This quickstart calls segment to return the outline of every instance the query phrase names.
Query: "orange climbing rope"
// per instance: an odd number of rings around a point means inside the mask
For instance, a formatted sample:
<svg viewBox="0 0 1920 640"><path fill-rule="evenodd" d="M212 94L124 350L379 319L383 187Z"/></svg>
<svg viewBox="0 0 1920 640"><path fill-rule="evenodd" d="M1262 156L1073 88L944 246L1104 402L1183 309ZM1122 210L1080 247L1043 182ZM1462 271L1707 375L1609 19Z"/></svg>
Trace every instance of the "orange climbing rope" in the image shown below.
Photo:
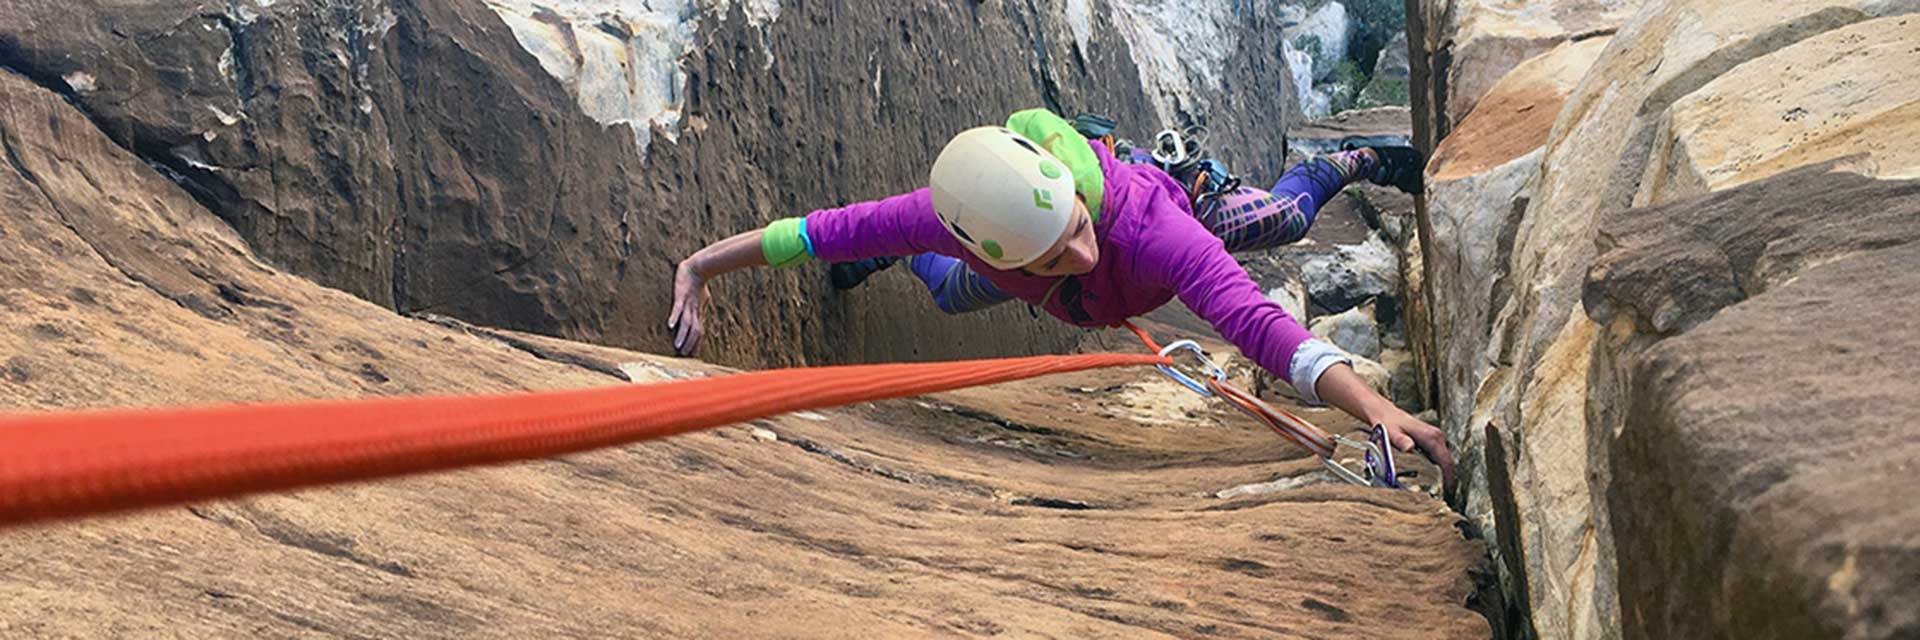
<svg viewBox="0 0 1920 640"><path fill-rule="evenodd" d="M663 383L509 395L395 398L193 408L118 410L0 417L0 526L12 525L444 469L533 459L669 436L787 412L914 395L1096 368L1169 364L1169 357L1146 354L1097 354L928 363L868 365L761 371Z"/></svg>

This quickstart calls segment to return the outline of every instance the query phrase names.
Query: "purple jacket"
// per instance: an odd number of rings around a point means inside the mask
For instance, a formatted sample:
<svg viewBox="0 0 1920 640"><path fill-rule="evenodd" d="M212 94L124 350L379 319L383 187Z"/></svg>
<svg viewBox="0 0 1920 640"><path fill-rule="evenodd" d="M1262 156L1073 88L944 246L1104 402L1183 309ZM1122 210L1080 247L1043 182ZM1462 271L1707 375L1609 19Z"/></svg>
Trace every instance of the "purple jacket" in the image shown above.
<svg viewBox="0 0 1920 640"><path fill-rule="evenodd" d="M804 225L814 257L836 263L881 256L904 256L931 252L961 259L1002 290L1067 322L1085 327L1111 326L1164 305L1176 296L1257 364L1292 382L1295 351L1313 336L1277 304L1270 302L1223 246L1193 215L1184 190L1165 173L1151 166L1120 163L1102 143L1090 140L1105 176L1104 201L1095 228L1100 250L1098 263L1090 273L1072 277L1047 297L1059 278L993 269L974 256L937 220L927 188L884 199L811 212Z"/></svg>

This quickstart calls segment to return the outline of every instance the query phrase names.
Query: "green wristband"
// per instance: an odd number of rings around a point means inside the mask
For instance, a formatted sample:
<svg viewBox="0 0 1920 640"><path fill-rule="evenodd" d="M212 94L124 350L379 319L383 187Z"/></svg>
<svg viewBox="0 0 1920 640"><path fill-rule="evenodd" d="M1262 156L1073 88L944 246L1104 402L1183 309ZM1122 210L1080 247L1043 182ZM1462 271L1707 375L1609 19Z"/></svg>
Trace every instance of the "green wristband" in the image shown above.
<svg viewBox="0 0 1920 640"><path fill-rule="evenodd" d="M775 267L784 267L804 263L811 259L804 233L804 220L800 218L784 218L770 223L763 232L761 244L762 253L768 265Z"/></svg>

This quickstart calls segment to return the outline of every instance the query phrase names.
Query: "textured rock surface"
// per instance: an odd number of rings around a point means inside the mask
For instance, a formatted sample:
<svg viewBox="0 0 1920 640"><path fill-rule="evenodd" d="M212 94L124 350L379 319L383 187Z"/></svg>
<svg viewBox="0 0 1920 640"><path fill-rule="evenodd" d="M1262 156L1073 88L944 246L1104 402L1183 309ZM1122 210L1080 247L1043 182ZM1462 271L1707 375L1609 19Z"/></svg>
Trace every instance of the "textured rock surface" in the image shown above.
<svg viewBox="0 0 1920 640"><path fill-rule="evenodd" d="M926 4L718 2L552 3L548 13L511 0L169 1L126 5L92 1L22 0L0 4L0 62L71 98L120 145L167 170L272 263L396 310L443 313L481 323L646 349L666 348L662 321L673 262L702 244L786 215L912 189L947 134L1034 105L1105 111L1139 138L1170 117L1202 120L1226 135L1213 147L1243 172L1277 174L1282 159L1277 139L1294 113L1271 5L1212 2ZM959 319L938 314L903 274L882 275L870 289L836 296L813 267L729 278L716 286L707 354L726 363L755 364L926 358L1067 349L1083 334L1011 307ZM1141 50L1167 44L1161 26L1208 34L1208 57L1139 66ZM678 122L675 141L606 122ZM660 62L678 59L678 76Z"/></svg>
<svg viewBox="0 0 1920 640"><path fill-rule="evenodd" d="M1552 126L1566 99L1610 42L1611 37L1597 36L1564 43L1516 66L1483 95L1478 109L1458 123L1434 151L1428 168L1436 191L1445 190L1444 182L1483 173L1511 162L1539 148L1547 142Z"/></svg>
<svg viewBox="0 0 1920 640"><path fill-rule="evenodd" d="M1881 181L1815 166L1710 195L1603 217L1605 251L1596 259L1586 286L1589 314L1607 326L1630 392L1621 394L1624 428L1612 460L1614 482L1607 493L1619 558L1624 635L1631 638L1707 637L1735 627L1754 638L1903 638L1920 634L1920 581L1919 506L1885 484L1919 461L1920 327L1911 317L1920 277L1920 181ZM1808 219L1807 210L1852 210L1846 220Z"/></svg>
<svg viewBox="0 0 1920 640"><path fill-rule="evenodd" d="M1464 607L1481 554L1454 529L1459 518L1422 495L1320 485L1222 501L1223 489L1320 473L1299 451L1215 404L1164 415L1192 394L1146 370L1060 378L830 412L800 413L658 442L523 464L231 501L0 533L0 635L11 637L702 637L978 636L1487 638L1486 620ZM720 373L714 366L465 325L418 321L274 268L256 256L239 233L171 181L109 139L67 101L6 70L0 74L0 344L8 355L0 381L0 404L18 410L572 387ZM1336 430L1357 427L1324 411L1306 413Z"/></svg>
<svg viewBox="0 0 1920 640"><path fill-rule="evenodd" d="M1347 57L1350 26L1345 5L1339 2L1326 2L1309 12L1299 5L1283 7L1283 21L1289 24L1284 29L1288 45L1295 49L1307 52L1312 61L1311 77L1316 81L1323 81L1331 76L1337 62Z"/></svg>
<svg viewBox="0 0 1920 640"><path fill-rule="evenodd" d="M1438 102L1447 123L1458 123L1474 110L1481 98L1512 68L1568 40L1608 33L1627 20L1646 0L1582 0L1543 2L1504 0L1453 0L1428 4L1427 14L1441 18L1427 22L1441 27L1432 34L1428 51L1438 53L1446 61L1440 72L1445 93Z"/></svg>
<svg viewBox="0 0 1920 640"><path fill-rule="evenodd" d="M1873 20L1826 32L1733 69L1675 103L1659 137L1673 141L1648 167L1635 201L1656 202L1742 184L1798 166L1857 155L1854 170L1887 177L1920 177L1920 148L1903 142L1920 138L1920 75L1912 71L1920 68L1920 19L1904 18Z"/></svg>
<svg viewBox="0 0 1920 640"><path fill-rule="evenodd" d="M1296 277L1283 277L1276 279L1268 279L1265 283L1265 298L1281 306L1291 316L1304 323L1310 320L1307 292L1304 283Z"/></svg>
<svg viewBox="0 0 1920 640"><path fill-rule="evenodd" d="M1438 370L1436 379L1442 425L1455 442L1457 461L1465 470L1459 507L1480 530L1490 535L1498 529L1494 491L1487 472L1486 416L1474 413L1479 391L1499 362L1493 330L1494 317L1510 297L1513 283L1505 278L1517 226L1527 207L1554 118L1566 99L1610 40L1604 36L1566 43L1514 67L1482 99L1479 106L1442 141L1428 167L1430 183L1425 209L1432 228L1430 275L1435 318L1444 318L1443 326L1431 331L1430 346ZM1510 572L1508 588L1521 591L1519 579Z"/></svg>
<svg viewBox="0 0 1920 640"><path fill-rule="evenodd" d="M1380 52L1371 77L1376 81L1393 80L1404 82L1408 79L1410 72L1406 34L1400 30L1385 46Z"/></svg>
<svg viewBox="0 0 1920 640"><path fill-rule="evenodd" d="M1510 614L1495 625L1550 638L1616 638L1624 625L1632 637L1694 637L1738 629L1774 637L1803 637L1798 620L1817 619L1821 636L1874 627L1886 618L1868 609L1836 607L1816 591L1798 590L1809 565L1797 557L1766 552L1750 556L1754 582L1693 551L1697 530L1664 530L1627 506L1643 499L1666 505L1667 479L1643 476L1617 486L1619 475L1678 460L1640 450L1633 463L1613 459L1616 445L1626 452L1706 419L1679 399L1723 397L1723 383L1767 370L1763 363L1731 354L1677 352L1656 365L1638 358L1651 339L1581 295L1597 253L1614 248L1613 225L1645 213L1621 214L1634 205L1656 205L1766 177L1810 161L1840 158L1850 172L1884 176L1912 175L1910 153L1889 142L1911 127L1913 94L1886 70L1910 64L1911 46L1879 46L1884 41L1909 41L1914 2L1745 2L1734 0L1670 0L1645 3L1604 47L1581 38L1513 71L1461 121L1430 114L1463 114L1443 98L1474 93L1470 84L1432 89L1415 109L1416 139L1454 133L1432 167L1438 186L1429 208L1429 275L1441 304L1432 333L1449 363L1441 382L1444 423L1465 442L1466 510L1496 544ZM1634 286L1666 296L1637 303L1649 325L1685 330L1686 309L1727 305L1726 270L1710 257L1751 254L1733 236L1691 236L1705 261L1649 259ZM1414 75L1460 80L1481 72L1464 68L1468 39L1430 29L1419 39L1430 44L1457 37L1454 52L1415 52ZM1858 247L1835 237L1877 238L1902 225L1892 218L1803 216L1832 246ZM1502 104L1553 106L1572 85L1541 150L1524 139L1509 145L1503 134L1544 130L1522 114L1501 125L1475 125L1476 118L1508 115ZM1773 615L1782 625L1749 627L1750 617L1709 618L1667 607L1687 600L1649 590L1693 584L1715 609ZM1761 261L1765 273L1794 273L1820 261L1795 253L1794 229L1761 226L1751 238L1781 241L1779 264ZM1720 490L1683 508L1742 509L1736 495L1762 489L1738 479L1741 490ZM1881 515L1836 496L1834 522L1877 523ZM1901 569L1888 563L1888 575L1865 569L1834 584L1887 584ZM1686 228L1700 212L1676 204L1656 210ZM1562 70L1592 66L1576 87L1546 64L1555 55ZM1811 553L1788 533L1751 542ZM1632 547L1614 534L1616 515L1636 524ZM1761 398L1793 393L1791 382L1745 391ZM1852 88L1848 71L1854 69L1889 92ZM1752 428L1796 424L1794 417L1774 415ZM1781 119L1803 103L1812 121ZM1803 188L1838 188L1841 182L1799 181ZM1531 96L1512 86L1551 88Z"/></svg>
<svg viewBox="0 0 1920 640"><path fill-rule="evenodd" d="M1372 303L1352 308L1340 313L1314 319L1309 327L1314 335L1354 354L1371 359L1379 359L1382 349L1379 326L1375 319Z"/></svg>
<svg viewBox="0 0 1920 640"><path fill-rule="evenodd" d="M1309 294L1315 304L1334 312L1350 309L1368 300L1384 296L1397 296L1400 291L1401 276L1395 252L1379 234L1371 234L1363 243L1334 245L1333 251L1313 255L1301 262Z"/></svg>
<svg viewBox="0 0 1920 640"><path fill-rule="evenodd" d="M1325 118L1303 122L1289 129L1287 135L1290 151L1302 154L1323 154L1338 151L1343 143L1351 142L1357 146L1377 146L1406 145L1411 123L1409 110L1403 107L1381 107L1370 109L1348 111Z"/></svg>
<svg viewBox="0 0 1920 640"><path fill-rule="evenodd" d="M1359 97L1361 103L1404 105L1408 103L1410 74L1408 43L1405 29L1396 31L1394 36L1380 51L1369 82Z"/></svg>

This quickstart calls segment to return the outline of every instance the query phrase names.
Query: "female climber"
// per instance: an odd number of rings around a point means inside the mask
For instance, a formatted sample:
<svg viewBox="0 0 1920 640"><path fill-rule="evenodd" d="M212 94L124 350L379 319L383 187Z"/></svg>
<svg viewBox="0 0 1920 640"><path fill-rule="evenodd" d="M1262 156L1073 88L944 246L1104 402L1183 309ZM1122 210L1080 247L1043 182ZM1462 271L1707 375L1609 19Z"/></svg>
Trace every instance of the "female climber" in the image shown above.
<svg viewBox="0 0 1920 640"><path fill-rule="evenodd" d="M1355 149L1310 160L1286 174L1270 193L1241 187L1205 203L1197 216L1184 187L1157 167L1120 161L1102 141L1086 139L1064 120L1042 109L1015 113L1004 127L979 127L956 135L936 158L927 189L782 220L708 245L678 264L668 325L678 353L692 355L700 341L707 280L749 266L787 266L815 258L841 264L904 255L943 311L959 314L1017 298L1075 326L1106 327L1160 307L1176 296L1250 359L1292 385L1307 402L1330 404L1368 424L1382 425L1396 450L1419 449L1440 466L1451 487L1453 462L1442 432L1377 395L1354 371L1344 353L1313 336L1277 304L1268 300L1228 252L1275 246L1302 238L1320 205L1351 181L1364 178L1410 191L1420 190L1420 159L1411 149Z"/></svg>

